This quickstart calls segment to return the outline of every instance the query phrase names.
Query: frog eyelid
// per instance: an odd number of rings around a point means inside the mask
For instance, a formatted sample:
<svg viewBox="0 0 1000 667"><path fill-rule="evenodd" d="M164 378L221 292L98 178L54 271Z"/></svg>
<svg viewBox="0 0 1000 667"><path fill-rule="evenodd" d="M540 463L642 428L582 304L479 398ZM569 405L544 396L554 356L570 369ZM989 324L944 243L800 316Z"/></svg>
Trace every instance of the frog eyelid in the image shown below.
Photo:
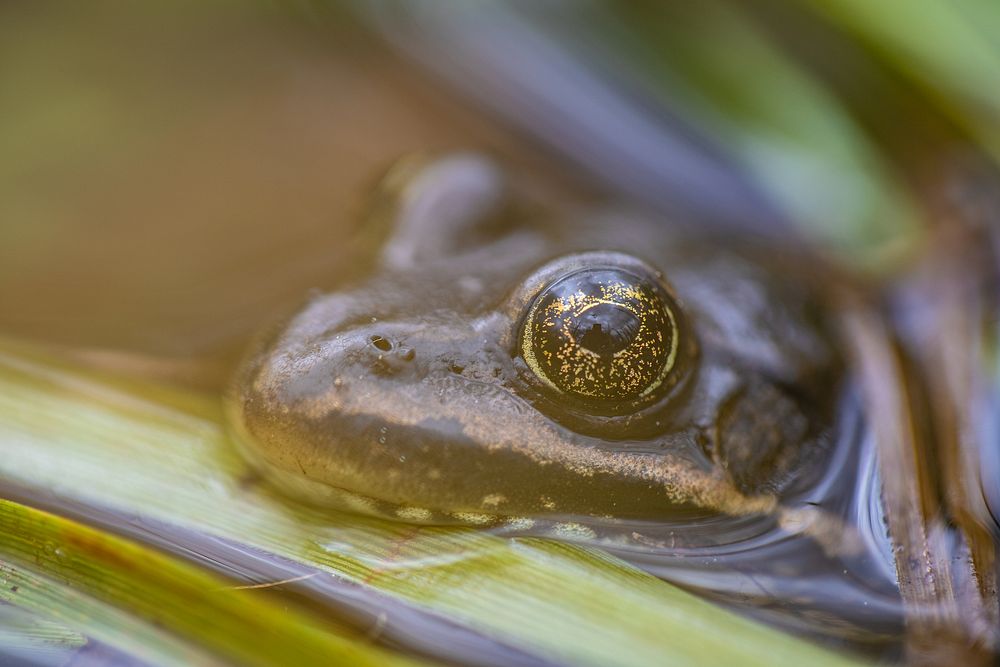
<svg viewBox="0 0 1000 667"><path fill-rule="evenodd" d="M663 280L663 274L644 261L632 255L615 251L588 251L563 256L549 261L530 274L517 286L507 299L503 309L508 318L509 326L500 344L513 353L518 348L519 324L536 298L544 289L558 278L573 272L597 266L604 266L618 269L639 275L649 275L655 278L670 297L676 302L680 302L670 285Z"/></svg>
<svg viewBox="0 0 1000 667"><path fill-rule="evenodd" d="M465 230L496 214L503 207L507 197L507 183L502 169L492 160L480 154L459 152L437 156L415 154L399 160L382 179L375 195L376 217L388 218L389 236L382 249L382 265L389 270L405 270L448 253L448 244L441 239L458 239Z"/></svg>

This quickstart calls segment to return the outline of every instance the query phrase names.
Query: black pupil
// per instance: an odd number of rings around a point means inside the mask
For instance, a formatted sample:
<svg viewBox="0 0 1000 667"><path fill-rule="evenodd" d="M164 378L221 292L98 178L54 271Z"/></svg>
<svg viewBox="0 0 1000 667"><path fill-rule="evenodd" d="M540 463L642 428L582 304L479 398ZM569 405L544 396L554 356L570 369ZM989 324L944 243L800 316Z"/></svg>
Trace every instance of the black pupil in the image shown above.
<svg viewBox="0 0 1000 667"><path fill-rule="evenodd" d="M626 309L613 304L598 304L588 310L571 324L571 331L574 338L580 346L603 357L612 355L628 347L632 342L640 327L640 321L636 316Z"/></svg>

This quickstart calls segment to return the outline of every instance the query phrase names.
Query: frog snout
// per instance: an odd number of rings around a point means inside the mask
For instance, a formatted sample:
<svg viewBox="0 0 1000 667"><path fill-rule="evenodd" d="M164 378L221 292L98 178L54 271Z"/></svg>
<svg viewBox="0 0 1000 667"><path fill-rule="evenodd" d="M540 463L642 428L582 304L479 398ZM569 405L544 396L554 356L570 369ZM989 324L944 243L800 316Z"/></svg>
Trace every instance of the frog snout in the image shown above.
<svg viewBox="0 0 1000 667"><path fill-rule="evenodd" d="M405 381L412 378L416 382L434 383L447 379L454 379L493 384L499 383L508 373L511 355L491 338L467 326L446 324L419 327L415 324L387 323L382 325L360 327L337 337L337 345L331 350L333 366L348 369L353 379L362 380L367 374L372 382L378 382L380 378L390 381Z"/></svg>
<svg viewBox="0 0 1000 667"><path fill-rule="evenodd" d="M411 368L416 357L416 351L413 346L404 343L390 335L384 335L377 332L360 336L358 342L362 347L362 353L367 360L370 371L374 374L380 376L390 376L399 374Z"/></svg>

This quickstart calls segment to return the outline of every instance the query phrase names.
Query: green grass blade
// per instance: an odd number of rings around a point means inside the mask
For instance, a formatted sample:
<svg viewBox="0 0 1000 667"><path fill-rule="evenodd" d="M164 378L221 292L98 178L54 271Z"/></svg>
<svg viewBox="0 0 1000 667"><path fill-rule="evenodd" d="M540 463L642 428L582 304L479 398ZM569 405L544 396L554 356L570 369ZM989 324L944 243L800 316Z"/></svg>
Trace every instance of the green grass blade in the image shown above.
<svg viewBox="0 0 1000 667"><path fill-rule="evenodd" d="M312 619L246 591L236 589L227 581L147 548L66 519L8 501L0 500L0 600L67 622L94 637L156 664L173 664L320 665L341 663L355 665L407 665L416 663L368 645L352 637L338 637Z"/></svg>

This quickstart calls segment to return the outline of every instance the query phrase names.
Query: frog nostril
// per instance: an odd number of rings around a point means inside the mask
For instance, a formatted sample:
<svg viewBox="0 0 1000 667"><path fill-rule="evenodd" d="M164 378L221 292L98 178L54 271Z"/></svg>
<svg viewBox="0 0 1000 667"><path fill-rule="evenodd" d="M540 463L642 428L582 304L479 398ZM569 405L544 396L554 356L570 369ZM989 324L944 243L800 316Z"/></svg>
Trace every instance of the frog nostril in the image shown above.
<svg viewBox="0 0 1000 667"><path fill-rule="evenodd" d="M381 352L388 352L392 350L393 346L392 342L380 335L372 335L369 340L372 345Z"/></svg>
<svg viewBox="0 0 1000 667"><path fill-rule="evenodd" d="M405 348L400 351L400 358L404 361L412 361L415 357L415 350L412 348Z"/></svg>

